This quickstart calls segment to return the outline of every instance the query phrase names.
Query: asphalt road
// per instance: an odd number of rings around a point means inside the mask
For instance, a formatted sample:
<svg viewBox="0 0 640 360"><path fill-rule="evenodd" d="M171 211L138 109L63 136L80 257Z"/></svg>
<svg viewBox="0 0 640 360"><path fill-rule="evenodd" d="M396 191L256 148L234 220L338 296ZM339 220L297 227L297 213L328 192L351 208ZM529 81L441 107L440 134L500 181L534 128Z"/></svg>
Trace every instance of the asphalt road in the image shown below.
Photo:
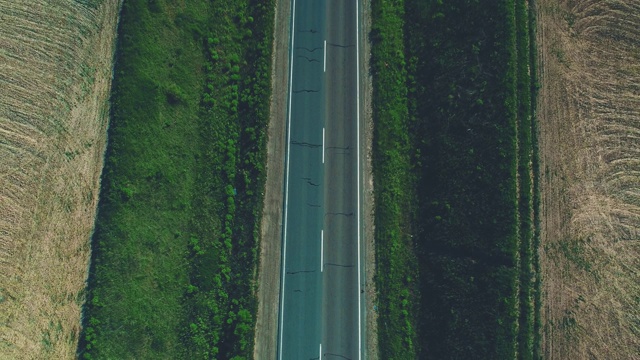
<svg viewBox="0 0 640 360"><path fill-rule="evenodd" d="M360 233L359 141L358 44L358 0L292 0L292 9L290 78L285 186L285 203L283 228L283 260L278 343L278 359L362 359L362 307L364 295L361 288Z"/></svg>

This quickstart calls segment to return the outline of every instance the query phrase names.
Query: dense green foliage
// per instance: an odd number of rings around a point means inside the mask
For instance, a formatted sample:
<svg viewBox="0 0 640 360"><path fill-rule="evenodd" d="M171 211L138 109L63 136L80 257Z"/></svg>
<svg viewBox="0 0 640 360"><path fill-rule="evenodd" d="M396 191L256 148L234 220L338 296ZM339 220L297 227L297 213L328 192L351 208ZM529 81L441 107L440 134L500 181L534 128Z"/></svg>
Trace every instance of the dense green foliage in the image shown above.
<svg viewBox="0 0 640 360"><path fill-rule="evenodd" d="M418 357L438 359L461 358L485 359L532 358L535 347L535 264L533 162L532 113L530 64L531 60L528 5L525 1L503 0L494 2L399 0L373 2L373 56L376 135L374 140L377 214L376 219L381 312L405 305L410 314L382 313L379 321L382 358L410 358L414 353L398 349L403 342L417 341L415 348ZM405 277L394 275L394 263L409 258L415 253L419 275L414 278L411 269L401 268ZM408 211L411 225L392 223L381 207ZM414 187L418 201L406 206L407 198L392 196L398 187L405 195L412 191L407 185ZM416 318L415 331L398 329L404 318ZM400 289L413 295L407 305L398 296ZM412 241L403 240L408 230L413 234ZM399 141L386 141L391 131ZM396 239L383 231L395 231ZM406 214L395 216L402 221ZM395 21L386 20L395 15Z"/></svg>
<svg viewBox="0 0 640 360"><path fill-rule="evenodd" d="M256 262L257 238L264 180L264 150L270 93L269 69L273 28L273 2L214 1L126 0L122 8L112 99L112 113L89 281L89 300L85 307L85 329L79 352L84 358L188 359L245 359L252 353L256 304L252 287Z"/></svg>
<svg viewBox="0 0 640 360"><path fill-rule="evenodd" d="M418 168L421 203L417 218L421 220L417 243L421 266L421 318L424 330L422 349L429 358L454 358L501 359L514 358L518 316L517 296L518 256L517 131L516 107L515 28L513 3L509 2L426 4L417 1L409 3L410 52L415 59L415 116L412 120L413 131L422 135L414 141L420 151L415 160L423 164Z"/></svg>
<svg viewBox="0 0 640 360"><path fill-rule="evenodd" d="M374 22L372 32L372 69L374 76L374 115L376 123L374 138L374 176L377 180L375 197L376 207L376 249L378 269L376 276L377 286L381 289L378 308L382 338L381 359L406 359L415 358L415 322L411 314L415 311L412 307L415 302L414 281L417 273L415 257L411 250L410 223L411 209L415 208L412 193L413 180L407 171L410 166L409 149L407 93L403 38L403 24L404 10L402 0L394 1L373 1L372 6Z"/></svg>

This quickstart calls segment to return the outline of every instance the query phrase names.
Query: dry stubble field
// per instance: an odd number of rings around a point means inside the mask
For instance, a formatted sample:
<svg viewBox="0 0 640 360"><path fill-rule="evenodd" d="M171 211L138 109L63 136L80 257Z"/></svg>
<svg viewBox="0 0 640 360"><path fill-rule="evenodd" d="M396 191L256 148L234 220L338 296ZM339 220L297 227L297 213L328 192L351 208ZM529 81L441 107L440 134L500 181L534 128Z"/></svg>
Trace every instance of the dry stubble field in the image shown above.
<svg viewBox="0 0 640 360"><path fill-rule="evenodd" d="M640 359L640 43L640 4L637 0L581 1L537 0L539 58L541 89L538 106L542 211L541 222L541 260L543 300L543 355L545 359Z"/></svg>
<svg viewBox="0 0 640 360"><path fill-rule="evenodd" d="M108 104L119 0L74 1L70 0L0 0L0 134L0 359L70 359L75 357L90 250L90 236L93 229L108 121Z"/></svg>

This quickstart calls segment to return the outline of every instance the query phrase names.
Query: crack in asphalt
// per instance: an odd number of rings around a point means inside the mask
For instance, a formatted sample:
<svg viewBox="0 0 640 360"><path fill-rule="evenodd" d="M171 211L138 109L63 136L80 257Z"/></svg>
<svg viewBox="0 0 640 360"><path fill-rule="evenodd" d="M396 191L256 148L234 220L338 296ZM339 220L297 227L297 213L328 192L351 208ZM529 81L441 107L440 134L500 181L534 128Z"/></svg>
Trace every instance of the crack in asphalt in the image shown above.
<svg viewBox="0 0 640 360"><path fill-rule="evenodd" d="M312 186L316 186L315 187L319 186L319 183L314 183L310 177L301 177L301 179L306 181L306 183Z"/></svg>
<svg viewBox="0 0 640 360"><path fill-rule="evenodd" d="M286 274L291 275L293 275L301 273L313 273L317 271L315 270L301 270L299 271L287 271Z"/></svg>
<svg viewBox="0 0 640 360"><path fill-rule="evenodd" d="M307 205L311 207L318 208L319 208L322 206L310 203L307 202Z"/></svg>
<svg viewBox="0 0 640 360"><path fill-rule="evenodd" d="M318 47L310 49L305 47L296 47L296 49L298 49L305 50L309 52L313 52L320 49L323 49L323 47Z"/></svg>
<svg viewBox="0 0 640 360"><path fill-rule="evenodd" d="M339 354L327 353L322 354L325 356L332 356L339 357L345 359L350 360L352 359L345 356Z"/></svg>
<svg viewBox="0 0 640 360"><path fill-rule="evenodd" d="M326 215L332 215L339 216L337 215L346 216L352 216L355 214L352 212L348 213L336 212L327 212Z"/></svg>
<svg viewBox="0 0 640 360"><path fill-rule="evenodd" d="M354 45L344 45L332 43L329 43L328 41L327 45L329 45L342 48L348 48L356 46Z"/></svg>
<svg viewBox="0 0 640 360"><path fill-rule="evenodd" d="M307 89L304 89L300 90L291 91L294 93L300 93L304 92L309 93L316 93L320 91L318 90L311 90Z"/></svg>
<svg viewBox="0 0 640 360"><path fill-rule="evenodd" d="M298 55L297 57L306 59L309 62L319 62L319 60L307 57L308 56Z"/></svg>
<svg viewBox="0 0 640 360"><path fill-rule="evenodd" d="M347 265L332 263L325 263L324 266L331 266L347 268L352 268L355 266L353 265Z"/></svg>
<svg viewBox="0 0 640 360"><path fill-rule="evenodd" d="M306 142L300 142L292 139L291 144L294 145L304 146L312 148L318 148L322 146L321 144L314 144Z"/></svg>

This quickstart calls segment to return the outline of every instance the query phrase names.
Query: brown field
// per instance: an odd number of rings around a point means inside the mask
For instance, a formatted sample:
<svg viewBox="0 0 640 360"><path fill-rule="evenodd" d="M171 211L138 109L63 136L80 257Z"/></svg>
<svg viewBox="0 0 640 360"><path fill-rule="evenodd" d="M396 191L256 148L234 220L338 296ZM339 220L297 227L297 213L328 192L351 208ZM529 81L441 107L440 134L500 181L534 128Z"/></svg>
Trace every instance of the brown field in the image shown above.
<svg viewBox="0 0 640 360"><path fill-rule="evenodd" d="M103 3L95 9L71 0L0 0L0 359L71 359L75 357L80 328L81 311L90 252L90 237L93 227L108 124L108 103L119 0L91 1Z"/></svg>
<svg viewBox="0 0 640 360"><path fill-rule="evenodd" d="M541 263L543 299L542 317L543 321L542 353L545 359L640 359L640 3L636 0L580 1L537 0L539 62L541 90L538 101L541 186Z"/></svg>

